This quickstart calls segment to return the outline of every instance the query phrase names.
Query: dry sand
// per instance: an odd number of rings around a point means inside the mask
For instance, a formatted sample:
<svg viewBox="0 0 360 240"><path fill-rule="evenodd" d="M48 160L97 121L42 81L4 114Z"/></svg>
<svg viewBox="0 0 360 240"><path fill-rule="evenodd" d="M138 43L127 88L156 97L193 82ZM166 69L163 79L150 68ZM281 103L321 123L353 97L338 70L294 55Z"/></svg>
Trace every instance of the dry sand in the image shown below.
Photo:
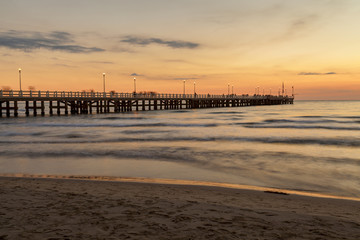
<svg viewBox="0 0 360 240"><path fill-rule="evenodd" d="M356 201L300 196L294 194L286 195L257 191L204 186L193 186L122 182L33 178L0 177L0 239L318 239L360 239L360 202Z"/></svg>

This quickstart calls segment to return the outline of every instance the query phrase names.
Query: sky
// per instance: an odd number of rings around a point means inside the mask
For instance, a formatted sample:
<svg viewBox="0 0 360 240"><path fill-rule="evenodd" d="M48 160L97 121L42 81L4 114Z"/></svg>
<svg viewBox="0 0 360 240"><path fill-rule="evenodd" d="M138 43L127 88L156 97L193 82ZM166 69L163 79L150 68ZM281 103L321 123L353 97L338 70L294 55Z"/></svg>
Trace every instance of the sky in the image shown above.
<svg viewBox="0 0 360 240"><path fill-rule="evenodd" d="M0 88L19 90L19 68L21 68L22 90L33 89L37 90L80 91L86 90L103 91L103 72L106 77L106 91L133 92L135 76L137 91L151 91L161 93L183 93L184 79L187 93L193 93L195 82L197 94L227 94L229 86L237 94L254 94L256 88L260 88L260 93L277 94L283 82L289 96L294 85L296 99L309 99L360 100L360 30L360 1L355 0L160 0L31 0L1 0L0 5Z"/></svg>

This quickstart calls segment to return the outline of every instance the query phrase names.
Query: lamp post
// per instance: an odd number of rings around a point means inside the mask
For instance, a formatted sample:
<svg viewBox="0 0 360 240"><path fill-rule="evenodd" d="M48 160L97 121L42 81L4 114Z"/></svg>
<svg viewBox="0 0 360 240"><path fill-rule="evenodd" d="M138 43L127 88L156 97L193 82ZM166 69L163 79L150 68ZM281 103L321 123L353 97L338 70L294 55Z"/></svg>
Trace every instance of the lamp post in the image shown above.
<svg viewBox="0 0 360 240"><path fill-rule="evenodd" d="M20 91L22 91L21 82L21 68L18 69L19 73L19 79Z"/></svg>
<svg viewBox="0 0 360 240"><path fill-rule="evenodd" d="M186 80L183 80L183 93L185 96L185 86Z"/></svg>
<svg viewBox="0 0 360 240"><path fill-rule="evenodd" d="M134 76L134 93L136 93L136 78Z"/></svg>
<svg viewBox="0 0 360 240"><path fill-rule="evenodd" d="M103 92L105 93L106 88L105 87L105 75L107 74L103 73Z"/></svg>
<svg viewBox="0 0 360 240"><path fill-rule="evenodd" d="M196 95L196 82L194 82L194 95Z"/></svg>
<svg viewBox="0 0 360 240"><path fill-rule="evenodd" d="M232 95L234 95L234 86L232 84Z"/></svg>

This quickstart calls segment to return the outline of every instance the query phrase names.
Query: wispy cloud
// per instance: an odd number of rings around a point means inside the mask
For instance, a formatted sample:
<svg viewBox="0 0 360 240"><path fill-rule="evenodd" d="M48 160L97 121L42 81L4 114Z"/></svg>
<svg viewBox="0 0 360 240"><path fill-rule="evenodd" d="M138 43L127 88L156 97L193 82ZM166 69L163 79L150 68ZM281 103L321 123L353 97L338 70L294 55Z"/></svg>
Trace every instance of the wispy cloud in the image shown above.
<svg viewBox="0 0 360 240"><path fill-rule="evenodd" d="M300 75L333 75L338 73L335 72L320 73L317 72L301 72L297 74Z"/></svg>
<svg viewBox="0 0 360 240"><path fill-rule="evenodd" d="M23 32L11 30L6 32L0 32L0 47L4 47L12 49L16 49L26 51L31 51L37 49L45 49L55 51L61 51L73 53L86 53L106 51L104 49L95 47L88 47L82 46L78 44L74 41L74 36L68 32L64 32L54 31L49 33L33 32Z"/></svg>
<svg viewBox="0 0 360 240"><path fill-rule="evenodd" d="M109 61L88 61L88 63L95 64L115 64L115 62Z"/></svg>
<svg viewBox="0 0 360 240"><path fill-rule="evenodd" d="M67 68L76 68L79 66L66 64L57 63L59 64L55 64L53 65Z"/></svg>
<svg viewBox="0 0 360 240"><path fill-rule="evenodd" d="M162 45L172 48L177 49L185 48L186 49L194 49L199 47L200 45L197 43L185 41L177 40L166 40L158 38L148 38L132 36L126 36L120 41L122 42L131 44L135 45L146 46L151 44L155 44Z"/></svg>
<svg viewBox="0 0 360 240"><path fill-rule="evenodd" d="M143 75L135 73L131 73L133 74L130 74L130 76L143 76Z"/></svg>
<svg viewBox="0 0 360 240"><path fill-rule="evenodd" d="M194 77L188 77L190 78L183 77L185 78L174 78L171 80L195 80L200 78Z"/></svg>

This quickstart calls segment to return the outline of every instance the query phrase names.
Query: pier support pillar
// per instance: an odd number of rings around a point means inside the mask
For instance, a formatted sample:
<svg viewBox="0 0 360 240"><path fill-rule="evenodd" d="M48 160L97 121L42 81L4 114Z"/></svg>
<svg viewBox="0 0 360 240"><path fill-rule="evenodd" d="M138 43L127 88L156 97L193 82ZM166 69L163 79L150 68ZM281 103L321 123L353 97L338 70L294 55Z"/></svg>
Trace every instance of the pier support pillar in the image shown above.
<svg viewBox="0 0 360 240"><path fill-rule="evenodd" d="M91 101L89 101L88 104L89 114L92 114L92 109L93 105L92 107L93 102Z"/></svg>
<svg viewBox="0 0 360 240"><path fill-rule="evenodd" d="M17 101L14 101L14 116L17 117L18 115L18 106Z"/></svg>
<svg viewBox="0 0 360 240"><path fill-rule="evenodd" d="M65 115L68 115L68 110L69 102L67 101L63 102L65 103Z"/></svg>
<svg viewBox="0 0 360 240"><path fill-rule="evenodd" d="M33 101L33 115L36 116L37 116L37 102L35 101Z"/></svg>
<svg viewBox="0 0 360 240"><path fill-rule="evenodd" d="M25 101L25 112L26 116L29 116L29 101Z"/></svg>
<svg viewBox="0 0 360 240"><path fill-rule="evenodd" d="M53 108L52 101L49 101L49 113L51 117L53 114Z"/></svg>
<svg viewBox="0 0 360 240"><path fill-rule="evenodd" d="M10 117L10 102L8 101L6 101L6 116L9 117Z"/></svg>
<svg viewBox="0 0 360 240"><path fill-rule="evenodd" d="M60 101L57 101L57 115L60 115Z"/></svg>
<svg viewBox="0 0 360 240"><path fill-rule="evenodd" d="M41 101L41 116L45 116L45 106L44 101Z"/></svg>

